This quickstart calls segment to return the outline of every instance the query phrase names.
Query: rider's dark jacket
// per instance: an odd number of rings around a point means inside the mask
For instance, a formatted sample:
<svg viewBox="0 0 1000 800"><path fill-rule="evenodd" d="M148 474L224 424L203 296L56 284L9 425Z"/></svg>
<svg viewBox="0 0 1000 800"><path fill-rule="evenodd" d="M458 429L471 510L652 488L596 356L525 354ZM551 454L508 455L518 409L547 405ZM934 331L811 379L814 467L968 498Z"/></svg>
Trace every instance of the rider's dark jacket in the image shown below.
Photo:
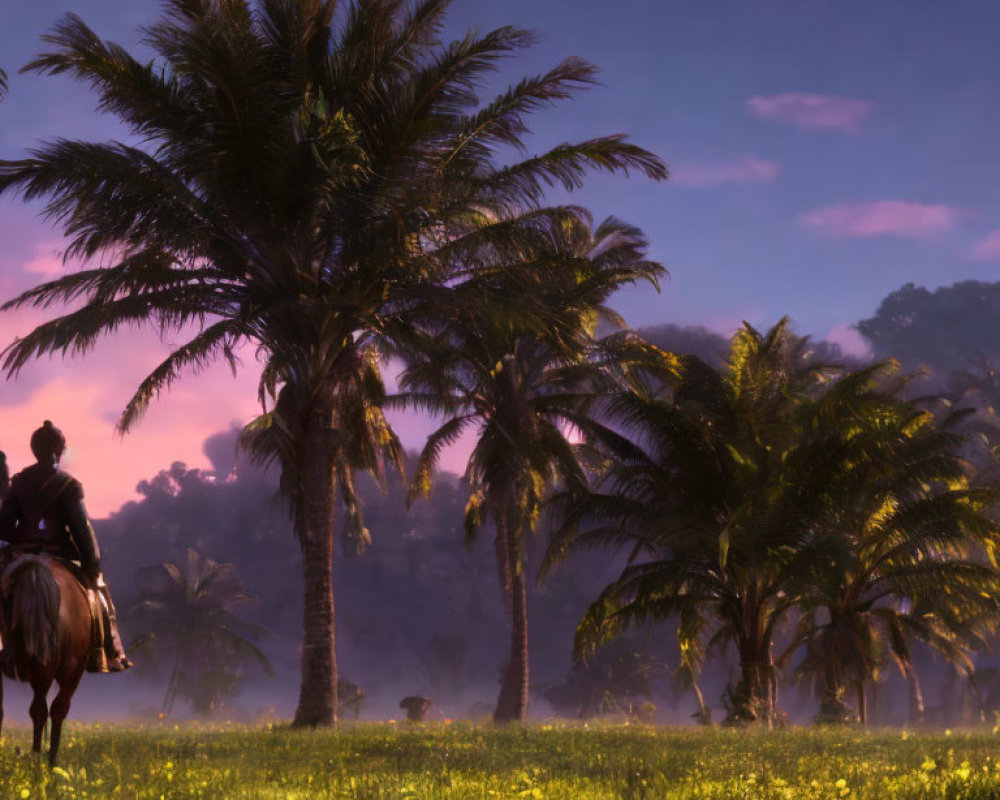
<svg viewBox="0 0 1000 800"><path fill-rule="evenodd" d="M0 539L9 543L17 550L47 552L60 557L80 562L86 571L95 573L99 568L100 553L95 535L84 506L82 484L68 474L51 466L36 463L15 475L11 481L10 488L0 507Z"/></svg>

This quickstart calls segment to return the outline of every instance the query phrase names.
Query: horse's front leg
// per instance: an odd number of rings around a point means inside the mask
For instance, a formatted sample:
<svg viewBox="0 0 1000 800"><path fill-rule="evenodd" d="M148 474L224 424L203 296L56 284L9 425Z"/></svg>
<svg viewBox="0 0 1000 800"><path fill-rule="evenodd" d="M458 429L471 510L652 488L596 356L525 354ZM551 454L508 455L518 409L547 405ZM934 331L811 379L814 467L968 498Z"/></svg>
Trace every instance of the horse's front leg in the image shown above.
<svg viewBox="0 0 1000 800"><path fill-rule="evenodd" d="M33 743L32 748L33 752L41 752L44 729L48 718L48 708L46 698L50 684L44 686L40 683L33 683L32 686L34 694L32 702L29 708L29 712L33 722Z"/></svg>

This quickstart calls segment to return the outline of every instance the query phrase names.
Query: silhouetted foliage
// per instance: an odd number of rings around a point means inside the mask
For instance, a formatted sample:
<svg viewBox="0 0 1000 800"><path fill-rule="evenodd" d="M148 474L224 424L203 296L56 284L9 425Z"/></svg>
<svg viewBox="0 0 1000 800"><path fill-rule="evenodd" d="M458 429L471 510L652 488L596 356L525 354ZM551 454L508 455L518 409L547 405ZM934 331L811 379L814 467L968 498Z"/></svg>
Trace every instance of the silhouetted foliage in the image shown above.
<svg viewBox="0 0 1000 800"><path fill-rule="evenodd" d="M341 713L346 710L350 712L355 719L359 717L365 698L365 693L363 689L353 682L342 679L340 679L338 685L338 702Z"/></svg>
<svg viewBox="0 0 1000 800"><path fill-rule="evenodd" d="M621 638L600 647L587 659L575 662L562 682L545 690L544 697L560 715L582 719L611 714L623 715L630 719L635 718L644 702L653 700L654 682L656 678L668 674L665 666L657 661L647 648L635 639Z"/></svg>
<svg viewBox="0 0 1000 800"><path fill-rule="evenodd" d="M724 363L729 345L728 339L724 336L700 326L681 326L673 324L665 324L656 326L649 326L638 329L637 333L647 341L668 352L684 355L692 355L713 366L719 367Z"/></svg>
<svg viewBox="0 0 1000 800"><path fill-rule="evenodd" d="M983 355L993 358L1000 356L1000 284L969 280L938 288L932 292L909 282L883 299L874 317L858 322L857 328L870 345L876 359L896 358L908 369L929 367L943 379L952 371L968 369L973 359Z"/></svg>
<svg viewBox="0 0 1000 800"><path fill-rule="evenodd" d="M721 367L725 362L731 339L701 326L680 326L672 323L654 326L649 326L638 329L637 333L647 341L671 353L694 356L714 367ZM839 362L852 369L860 367L865 360L844 354L841 347L836 343L824 340L816 341L810 339L808 345L814 359L824 363Z"/></svg>
<svg viewBox="0 0 1000 800"><path fill-rule="evenodd" d="M142 627L141 646L153 651L158 659L167 658L172 664L160 712L169 714L178 695L187 698L197 713L210 714L220 709L236 692L243 675L243 664L253 661L268 674L273 674L271 663L254 642L267 631L236 616L236 608L252 601L233 564L216 562L189 547L182 562L168 561L140 571L139 602L128 612L134 624Z"/></svg>
<svg viewBox="0 0 1000 800"><path fill-rule="evenodd" d="M955 407L975 410L957 429L967 437L961 453L977 467L977 482L981 485L997 485L1000 472L997 456L1000 451L1000 383L996 366L1000 363L1000 284L969 280L942 287L932 291L908 283L883 299L875 316L859 322L857 328L868 341L877 358L896 358L908 370L922 369L926 373L911 384L910 395L937 394L947 397Z"/></svg>

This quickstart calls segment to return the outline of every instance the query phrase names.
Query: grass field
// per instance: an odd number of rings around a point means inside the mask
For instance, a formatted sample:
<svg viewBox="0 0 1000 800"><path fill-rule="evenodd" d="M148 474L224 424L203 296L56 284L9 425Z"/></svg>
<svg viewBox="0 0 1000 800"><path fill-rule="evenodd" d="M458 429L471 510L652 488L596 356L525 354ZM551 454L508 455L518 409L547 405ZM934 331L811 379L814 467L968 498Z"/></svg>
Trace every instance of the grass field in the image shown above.
<svg viewBox="0 0 1000 800"><path fill-rule="evenodd" d="M31 740L26 729L7 730L0 752L0 798L115 798L165 800L208 799L299 800L303 798L469 800L496 798L647 800L673 798L1000 798L1000 734L989 731L927 735L897 731L865 732L795 728L775 733L617 726L568 727L544 725L505 730L457 724L419 728L375 723L345 727L340 733L229 726L136 727L74 724L67 732L59 767L51 771L26 753Z"/></svg>

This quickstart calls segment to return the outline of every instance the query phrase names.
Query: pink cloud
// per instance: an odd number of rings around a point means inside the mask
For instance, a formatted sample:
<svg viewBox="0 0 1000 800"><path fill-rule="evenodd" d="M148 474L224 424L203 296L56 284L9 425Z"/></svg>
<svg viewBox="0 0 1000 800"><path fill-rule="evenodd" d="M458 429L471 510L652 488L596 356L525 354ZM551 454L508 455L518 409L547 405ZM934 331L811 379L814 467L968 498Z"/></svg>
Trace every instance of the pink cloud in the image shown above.
<svg viewBox="0 0 1000 800"><path fill-rule="evenodd" d="M155 402L132 432L121 438L114 432L117 418L143 377L170 351L151 333L131 332L99 344L93 353L73 360L45 359L31 363L14 382L0 382L0 448L6 452L11 470L21 469L32 461L28 445L29 433L49 418L68 436L68 450L64 466L84 484L88 510L93 517L105 516L136 496L135 485L178 460L194 468L212 468L201 447L208 436L246 422L258 413L256 398L257 367L250 353L236 379L222 362L198 376L184 376ZM35 319L18 318L16 326L0 317L5 329L29 327ZM5 335L2 344L11 340Z"/></svg>
<svg viewBox="0 0 1000 800"><path fill-rule="evenodd" d="M860 99L808 93L785 93L765 96L760 95L752 97L746 103L748 109L755 117L786 123L802 129L826 129L852 133L859 130L862 122L874 112L876 106L871 101Z"/></svg>
<svg viewBox="0 0 1000 800"><path fill-rule="evenodd" d="M846 203L828 206L803 214L799 219L804 225L826 235L838 238L868 238L880 236L892 236L922 239L931 238L954 229L965 212L953 207L892 200L856 204Z"/></svg>
<svg viewBox="0 0 1000 800"><path fill-rule="evenodd" d="M239 351L242 364L235 377L222 361L200 374L183 376L153 402L140 422L124 438L114 431L118 417L140 382L185 337L176 333L166 345L151 331L131 331L100 342L92 352L81 358L46 358L29 363L14 381L0 380L0 450L4 451L13 472L32 463L28 442L31 432L49 418L66 433L69 448L63 466L84 484L88 512L95 518L103 518L137 496L136 485L179 460L191 468L211 469L211 463L203 451L205 439L236 424L241 426L260 413L256 392L259 369L250 346ZM428 433L442 424L427 415L397 412L390 417L407 449L422 448ZM50 316L51 312L28 310L0 316L0 349ZM476 434L472 430L442 454L441 468L462 473ZM386 368L387 383L392 386L400 364L392 363Z"/></svg>
<svg viewBox="0 0 1000 800"><path fill-rule="evenodd" d="M423 410L407 409L408 410L391 409L386 412L387 418L405 448L417 452L421 451L429 435L435 431L444 423L445 419ZM443 470L463 475L478 435L478 427L474 424L469 426L457 440L443 449L438 462L438 467ZM398 378L403 368L403 362L396 358L391 358L383 368L383 377L385 381L387 392L391 394L399 391Z"/></svg>
<svg viewBox="0 0 1000 800"><path fill-rule="evenodd" d="M863 358L869 358L872 354L868 343L857 330L854 325L847 323L841 323L832 328L823 338L827 341L839 345L843 354Z"/></svg>
<svg viewBox="0 0 1000 800"><path fill-rule="evenodd" d="M51 279L65 272L65 266L60 248L60 243L48 242L42 242L35 245L34 257L23 265L23 269L29 273L42 276L46 279Z"/></svg>
<svg viewBox="0 0 1000 800"><path fill-rule="evenodd" d="M969 254L970 260L979 261L1000 261L1000 229L991 232L985 237L974 245Z"/></svg>
<svg viewBox="0 0 1000 800"><path fill-rule="evenodd" d="M682 186L701 187L710 187L728 183L770 182L778 175L780 168L778 164L766 159L750 156L743 156L739 158L713 163L682 163L672 169L671 181Z"/></svg>

